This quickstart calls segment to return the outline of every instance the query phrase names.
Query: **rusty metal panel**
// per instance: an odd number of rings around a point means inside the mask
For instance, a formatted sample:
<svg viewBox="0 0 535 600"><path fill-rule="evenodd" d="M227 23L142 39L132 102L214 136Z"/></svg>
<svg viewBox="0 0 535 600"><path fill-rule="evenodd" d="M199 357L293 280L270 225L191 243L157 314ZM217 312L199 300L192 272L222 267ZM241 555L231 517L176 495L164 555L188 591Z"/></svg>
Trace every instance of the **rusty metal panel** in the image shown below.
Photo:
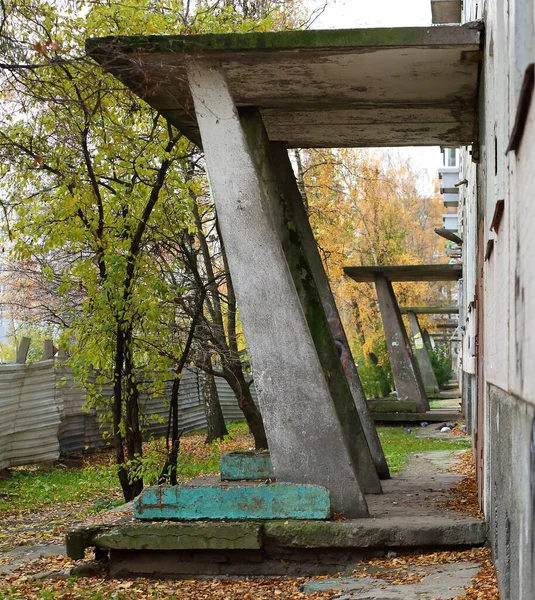
<svg viewBox="0 0 535 600"><path fill-rule="evenodd" d="M234 393L226 381L220 377L216 377L216 385L220 402L225 420L227 422L238 422L246 420L238 405L236 397ZM258 406L257 394L254 385L251 385L251 394L256 405ZM248 382L250 377L245 376Z"/></svg>
<svg viewBox="0 0 535 600"><path fill-rule="evenodd" d="M109 445L111 429L105 418L107 407L103 405L90 408L86 407L87 391L75 383L70 368L60 362L51 360L27 364L0 365L0 468L56 460L61 452L77 452L97 449ZM207 424L202 397L204 373L197 368L186 368L181 381L179 395L179 427L187 432L205 428ZM166 435L172 384L171 378L165 383L163 393L159 395L141 394L140 401L144 423L145 439ZM223 378L215 378L226 422L244 421L244 416L238 406L234 393ZM112 401L112 387L110 382L103 386L104 403ZM256 402L254 386L251 390Z"/></svg>
<svg viewBox="0 0 535 600"><path fill-rule="evenodd" d="M14 466L54 461L59 457L58 431L60 423L60 414L54 398L55 383L54 360L49 360L28 364L9 364L0 366L0 469Z"/></svg>

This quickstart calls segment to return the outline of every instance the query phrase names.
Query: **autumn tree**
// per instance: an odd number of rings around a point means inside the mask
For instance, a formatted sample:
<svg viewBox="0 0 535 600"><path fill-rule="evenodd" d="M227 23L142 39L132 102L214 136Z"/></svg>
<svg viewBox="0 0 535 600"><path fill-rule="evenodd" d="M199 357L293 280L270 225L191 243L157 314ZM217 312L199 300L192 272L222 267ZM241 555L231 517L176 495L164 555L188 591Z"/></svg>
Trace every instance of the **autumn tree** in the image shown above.
<svg viewBox="0 0 535 600"><path fill-rule="evenodd" d="M441 202L437 194L429 196L420 192L417 174L411 163L388 151L341 149L301 151L299 158L310 218L336 298L358 361L366 362L374 377L368 377L366 369L360 371L367 391L370 395L387 395L392 386L388 359L374 285L365 283L358 284L343 275L343 266L359 266L415 264L440 261L444 245L432 230L441 223ZM399 304L427 304L442 293L440 286L421 283L394 284Z"/></svg>
<svg viewBox="0 0 535 600"><path fill-rule="evenodd" d="M243 390L243 368L238 369L237 314L228 272L222 257L215 287L208 266L214 255L191 258L202 250L203 230L193 206L205 185L201 169L191 174L191 164L200 161L200 152L184 136L83 54L86 38L111 35L195 33L261 29L296 26L300 2L237 1L205 2L141 0L134 5L97 1L51 5L44 2L4 0L1 5L0 28L2 103L0 111L0 184L2 188L3 230L17 265L26 265L33 273L34 309L41 302L39 318L60 328L62 343L71 349L71 364L78 379L93 388L92 401L105 403L98 386L108 380L114 385L110 414L119 479L127 501L142 489L142 443L140 395L144 387L161 385L161 381L145 381L136 375L146 367L158 375L174 371L176 388L188 349L194 345L196 320L206 312L214 349L221 358L224 345L233 358L220 368ZM202 262L199 282L191 277L194 262ZM257 446L265 447L260 420ZM248 421L260 419L251 409ZM222 329L219 314L227 320Z"/></svg>
<svg viewBox="0 0 535 600"><path fill-rule="evenodd" d="M212 204L205 197L204 203L199 196L193 206L193 209L202 258L202 268L205 274L205 279L210 282L206 296L206 310L203 316L203 323L199 330L204 335L199 344L203 351L199 357L199 365L208 375L223 377L236 395L238 404L244 415L254 439L256 450L267 448L267 439L260 412L253 400L251 392L251 380L247 380L245 373L240 351L246 348L239 324L237 304L224 246L217 223L217 218ZM200 282L202 278L199 273L196 278Z"/></svg>

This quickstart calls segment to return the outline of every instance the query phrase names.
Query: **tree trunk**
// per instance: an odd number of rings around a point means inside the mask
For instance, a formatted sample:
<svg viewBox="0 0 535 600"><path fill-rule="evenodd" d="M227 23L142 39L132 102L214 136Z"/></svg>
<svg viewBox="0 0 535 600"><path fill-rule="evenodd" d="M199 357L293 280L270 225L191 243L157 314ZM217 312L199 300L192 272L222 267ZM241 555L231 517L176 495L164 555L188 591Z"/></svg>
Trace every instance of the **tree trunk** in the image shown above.
<svg viewBox="0 0 535 600"><path fill-rule="evenodd" d="M121 433L122 405L123 400L122 391L122 374L124 351L124 336L119 323L117 330L117 336L115 354L115 360L113 386L112 429L116 463L118 466L118 477L126 503L133 499L128 479L128 474L124 465L125 459L122 434Z"/></svg>
<svg viewBox="0 0 535 600"><path fill-rule="evenodd" d="M212 374L205 372L202 392L203 394L204 407L207 424L207 436L205 440L205 444L209 444L219 439L224 439L224 436L228 434L220 402L216 385L215 378ZM206 365L211 368L210 364Z"/></svg>
<svg viewBox="0 0 535 600"><path fill-rule="evenodd" d="M264 426L261 414L254 402L251 394L250 387L245 378L241 363L239 361L223 367L223 376L229 384L236 396L238 404L244 415L250 431L253 436L256 450L263 450L268 449L268 444Z"/></svg>
<svg viewBox="0 0 535 600"><path fill-rule="evenodd" d="M134 360L132 350L132 332L130 328L126 333L125 338L124 369L125 395L125 435L127 451L127 456L130 461L135 461L142 457L142 434L140 426L139 411L139 390L134 371ZM130 479L131 495L135 497L140 494L143 488L143 478L139 476Z"/></svg>
<svg viewBox="0 0 535 600"><path fill-rule="evenodd" d="M178 424L179 395L182 373L189 355L193 341L195 331L199 323L202 313L206 292L202 290L199 297L196 302L196 308L191 323L186 343L181 357L174 370L174 377L169 412L169 418L166 439L168 454L168 459L160 477L159 483L162 483L165 477L168 476L170 485L178 485L177 474L178 444L182 431L179 431Z"/></svg>

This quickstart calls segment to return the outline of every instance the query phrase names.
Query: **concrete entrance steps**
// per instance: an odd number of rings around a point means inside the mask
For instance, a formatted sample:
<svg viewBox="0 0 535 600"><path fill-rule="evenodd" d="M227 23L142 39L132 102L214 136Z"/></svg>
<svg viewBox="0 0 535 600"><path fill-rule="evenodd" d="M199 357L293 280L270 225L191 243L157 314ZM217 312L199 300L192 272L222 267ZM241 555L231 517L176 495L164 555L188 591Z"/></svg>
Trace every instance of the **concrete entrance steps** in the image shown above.
<svg viewBox="0 0 535 600"><path fill-rule="evenodd" d="M482 520L461 514L444 505L451 496L451 488L463 477L440 471L434 467L432 472L427 468L414 475L398 476L383 482L384 494L366 496L371 518L323 521L291 520L167 522L140 522L131 513L118 519L111 514L107 522L76 527L67 533L67 553L73 559L83 558L86 547L95 547L109 552L109 572L111 577L138 576L181 578L204 575L263 575L294 574L305 575L337 573L364 555L379 555L388 551L411 552L427 549L449 549L483 545L486 540L486 525Z"/></svg>

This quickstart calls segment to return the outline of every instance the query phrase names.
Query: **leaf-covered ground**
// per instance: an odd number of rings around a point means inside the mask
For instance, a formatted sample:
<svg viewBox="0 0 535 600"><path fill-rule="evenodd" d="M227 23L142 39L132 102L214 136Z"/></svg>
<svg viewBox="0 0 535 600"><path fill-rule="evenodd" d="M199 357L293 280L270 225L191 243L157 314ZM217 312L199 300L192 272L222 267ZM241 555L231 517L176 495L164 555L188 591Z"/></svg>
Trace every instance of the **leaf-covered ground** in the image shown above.
<svg viewBox="0 0 535 600"><path fill-rule="evenodd" d="M6 556L6 551L22 546L63 544L66 528L120 503L121 498L116 485L109 451L83 458L82 464L72 467L72 461L65 461L52 467L17 469L11 479L0 483L0 569L14 560ZM153 600L164 598L171 600L297 599L304 598L328 598L333 595L329 591L306 596L299 590L305 579L284 577L229 580L214 579L168 582L139 579L123 581L108 581L103 573L87 577L72 578L68 573L74 562L63 556L53 556L28 562L8 574L0 575L0 600L104 600L109 598L120 600ZM469 600L497 600L496 580L488 549L474 549L462 552L443 552L375 559L360 562L355 568L354 576L364 577L377 572L382 578L402 585L418 581L421 576L415 567L450 562L474 561L482 565L480 572L462 598ZM220 452L251 447L252 442L244 426L232 426L231 439L206 447L203 434L185 436L182 442L180 476L183 480L202 474L217 472ZM409 452L437 449L466 448L465 440L445 442L418 439L401 427L380 428L379 432L390 465L395 472L403 465ZM469 451L463 454L453 470L467 476L458 486L449 506L474 515L478 512L472 455ZM156 472L163 453L163 445L152 444L147 447L148 456L152 453Z"/></svg>

